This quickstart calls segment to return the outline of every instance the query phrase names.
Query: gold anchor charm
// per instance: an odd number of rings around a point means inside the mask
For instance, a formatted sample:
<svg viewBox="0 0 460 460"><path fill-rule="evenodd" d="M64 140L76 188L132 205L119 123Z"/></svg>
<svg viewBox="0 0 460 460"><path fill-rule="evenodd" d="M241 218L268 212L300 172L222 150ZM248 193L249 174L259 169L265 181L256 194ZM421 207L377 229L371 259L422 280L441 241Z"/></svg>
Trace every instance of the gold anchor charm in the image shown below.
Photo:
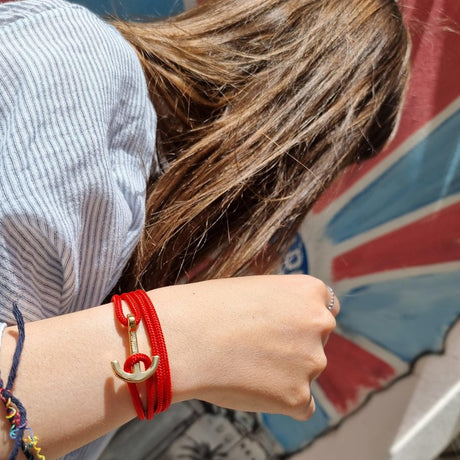
<svg viewBox="0 0 460 460"><path fill-rule="evenodd" d="M141 383L153 376L159 364L159 356L152 356L152 362L149 368L144 371L141 371L140 362L134 364L132 373L124 371L117 360L111 361L112 370L117 377L129 383ZM134 314L127 314L128 326L128 336L131 356L138 353L138 348L137 335L136 333L137 327Z"/></svg>

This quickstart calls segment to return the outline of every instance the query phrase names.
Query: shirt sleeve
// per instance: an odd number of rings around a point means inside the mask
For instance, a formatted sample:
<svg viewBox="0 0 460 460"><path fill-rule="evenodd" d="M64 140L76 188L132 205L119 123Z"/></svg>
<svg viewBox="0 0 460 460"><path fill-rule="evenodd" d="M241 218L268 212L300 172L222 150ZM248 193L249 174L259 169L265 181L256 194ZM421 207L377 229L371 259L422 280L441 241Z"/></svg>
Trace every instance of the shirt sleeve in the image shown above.
<svg viewBox="0 0 460 460"><path fill-rule="evenodd" d="M158 169L155 153L156 116L149 97L141 65L134 51L116 30L82 7L57 0L28 0L0 6L0 195L0 322L13 323L12 304L17 302L26 320L34 320L99 305L116 283L136 244L144 224L146 178Z"/></svg>

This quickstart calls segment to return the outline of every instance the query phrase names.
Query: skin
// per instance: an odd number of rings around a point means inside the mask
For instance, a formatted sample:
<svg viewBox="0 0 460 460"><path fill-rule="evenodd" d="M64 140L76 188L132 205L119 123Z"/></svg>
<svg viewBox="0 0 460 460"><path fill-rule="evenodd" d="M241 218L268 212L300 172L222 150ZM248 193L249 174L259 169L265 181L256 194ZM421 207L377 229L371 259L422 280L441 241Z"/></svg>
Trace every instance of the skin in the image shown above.
<svg viewBox="0 0 460 460"><path fill-rule="evenodd" d="M326 367L324 345L335 326L335 318L340 308L337 299L332 313L326 308L331 297L323 282L307 275L274 275L215 280L158 289L147 292L154 304L162 326L171 368L173 403L195 398L233 409L284 414L300 420L309 419L315 407L309 385ZM92 309L26 324L26 339L14 391L27 408L29 424L40 439L38 444L47 458L55 458L80 446L123 424L136 416L126 384L113 375L109 361L116 359L123 363L127 355L127 333L114 317L112 304L107 304ZM16 327L9 327L4 334L0 362L0 369L9 369L16 342ZM0 458L6 458L11 447L8 424L2 415ZM141 353L150 350L147 337L141 323L137 333Z"/></svg>

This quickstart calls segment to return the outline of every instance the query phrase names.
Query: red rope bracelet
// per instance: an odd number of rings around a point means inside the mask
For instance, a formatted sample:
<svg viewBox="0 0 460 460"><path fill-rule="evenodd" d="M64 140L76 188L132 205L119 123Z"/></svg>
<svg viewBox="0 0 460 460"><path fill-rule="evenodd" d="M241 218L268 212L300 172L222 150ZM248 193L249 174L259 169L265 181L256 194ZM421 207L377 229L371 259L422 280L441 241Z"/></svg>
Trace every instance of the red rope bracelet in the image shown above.
<svg viewBox="0 0 460 460"><path fill-rule="evenodd" d="M166 347L159 319L148 295L142 289L137 291L113 296L112 301L114 305L115 315L122 325L128 327L131 355L126 360L124 366L124 372L120 370L117 361L112 361L112 366L116 375L126 381L139 419L152 419L155 414L167 410L171 403L171 381L169 363ZM150 341L152 353L159 356L150 357L137 351L137 338L135 334L137 326L142 319ZM147 410L144 409L138 390L137 384L146 380L147 400ZM125 317L122 308L122 300L126 302L131 312ZM139 362L144 362L145 371L140 371Z"/></svg>

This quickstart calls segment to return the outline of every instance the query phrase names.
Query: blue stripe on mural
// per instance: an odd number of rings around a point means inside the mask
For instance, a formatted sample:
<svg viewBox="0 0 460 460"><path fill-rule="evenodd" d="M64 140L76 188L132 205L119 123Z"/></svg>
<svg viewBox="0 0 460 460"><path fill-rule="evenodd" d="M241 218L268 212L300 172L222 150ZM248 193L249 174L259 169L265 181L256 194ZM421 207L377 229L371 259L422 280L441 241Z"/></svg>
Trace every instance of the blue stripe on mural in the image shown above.
<svg viewBox="0 0 460 460"><path fill-rule="evenodd" d="M316 410L312 418L305 422L298 421L286 416L275 414L261 414L262 420L264 424L270 433L287 452L293 452L298 450L305 446L329 426L329 418L323 408L316 401Z"/></svg>
<svg viewBox="0 0 460 460"><path fill-rule="evenodd" d="M166 0L131 0L127 1L117 0L73 0L75 4L76 2L88 8L94 12L103 16L115 14L122 19L133 19L153 17L164 16L168 16L180 13L184 9L182 0L164 1Z"/></svg>
<svg viewBox="0 0 460 460"><path fill-rule="evenodd" d="M445 332L460 315L459 287L460 279L460 272L439 273L400 279L359 287L340 297L342 309L338 320L344 332L348 331L365 337L408 362L424 352L432 352L441 350Z"/></svg>
<svg viewBox="0 0 460 460"><path fill-rule="evenodd" d="M338 243L346 240L449 195L460 192L460 110L443 123L424 140L417 145L342 208L331 220L326 229L326 233L332 241Z"/></svg>

